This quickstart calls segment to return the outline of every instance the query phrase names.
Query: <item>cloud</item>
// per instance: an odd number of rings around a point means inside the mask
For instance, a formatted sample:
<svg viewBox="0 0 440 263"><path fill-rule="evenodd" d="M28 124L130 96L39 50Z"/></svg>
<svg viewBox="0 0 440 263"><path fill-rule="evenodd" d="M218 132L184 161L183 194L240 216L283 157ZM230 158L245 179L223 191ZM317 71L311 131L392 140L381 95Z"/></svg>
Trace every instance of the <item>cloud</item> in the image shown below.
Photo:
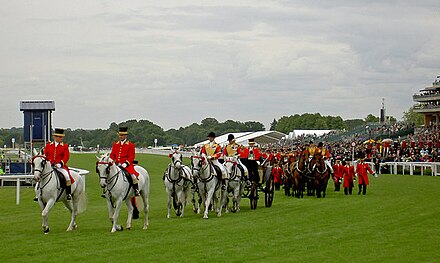
<svg viewBox="0 0 440 263"><path fill-rule="evenodd" d="M399 118L412 104L412 94L430 83L438 73L440 49L439 20L437 15L440 5L435 1L371 1L367 3L359 1L227 1L202 2L188 1L77 2L73 3L65 1L30 3L24 11L19 1L9 2L4 1L0 21L5 28L0 47L0 84L7 101L0 106L0 110L9 113L2 122L3 127L20 126L22 116L18 110L18 102L23 99L53 98L56 102L55 121L64 127L81 128L106 128L109 123L138 118L148 119L167 129L185 126L209 116L222 121L229 119L261 121L268 127L271 121L285 115L308 112L326 115L339 115L346 119L363 118L370 113L377 115L384 97L388 113Z"/></svg>

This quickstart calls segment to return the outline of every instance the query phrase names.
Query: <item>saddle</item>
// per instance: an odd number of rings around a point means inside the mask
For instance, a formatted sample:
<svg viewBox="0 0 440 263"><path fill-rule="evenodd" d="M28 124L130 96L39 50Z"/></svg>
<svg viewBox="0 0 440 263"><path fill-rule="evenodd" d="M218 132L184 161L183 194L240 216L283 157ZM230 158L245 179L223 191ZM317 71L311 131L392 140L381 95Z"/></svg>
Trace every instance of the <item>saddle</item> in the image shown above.
<svg viewBox="0 0 440 263"><path fill-rule="evenodd" d="M213 165L215 172L216 170L217 178L220 180L222 180L222 174L221 170L218 166L214 165Z"/></svg>
<svg viewBox="0 0 440 263"><path fill-rule="evenodd" d="M57 170L55 169L54 168L55 173L57 176L60 182L60 187L64 189L66 189L66 180L63 174ZM71 182L72 185L75 181L74 178L70 175L69 175Z"/></svg>
<svg viewBox="0 0 440 263"><path fill-rule="evenodd" d="M122 167L120 167L123 174L129 183L129 185L133 185L133 180L130 173L124 168Z"/></svg>

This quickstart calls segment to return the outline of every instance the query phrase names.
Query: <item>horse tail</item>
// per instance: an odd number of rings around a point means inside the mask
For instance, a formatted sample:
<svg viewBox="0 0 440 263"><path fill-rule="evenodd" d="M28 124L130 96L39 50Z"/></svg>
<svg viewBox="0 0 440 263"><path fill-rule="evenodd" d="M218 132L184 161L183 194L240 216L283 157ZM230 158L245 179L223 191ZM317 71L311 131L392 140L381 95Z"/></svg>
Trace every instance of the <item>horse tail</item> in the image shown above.
<svg viewBox="0 0 440 263"><path fill-rule="evenodd" d="M78 213L82 213L85 212L85 211L87 207L87 197L85 192L84 191L79 195L78 204Z"/></svg>

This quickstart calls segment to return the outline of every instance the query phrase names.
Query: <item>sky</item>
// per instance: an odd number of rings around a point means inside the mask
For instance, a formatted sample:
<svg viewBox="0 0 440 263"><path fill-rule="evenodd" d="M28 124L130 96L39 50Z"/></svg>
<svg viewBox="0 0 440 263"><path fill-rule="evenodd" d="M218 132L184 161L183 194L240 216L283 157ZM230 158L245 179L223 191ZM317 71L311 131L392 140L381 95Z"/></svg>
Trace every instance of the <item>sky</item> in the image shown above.
<svg viewBox="0 0 440 263"><path fill-rule="evenodd" d="M379 116L383 98L387 114L401 120L403 113L413 105L412 95L431 84L440 73L440 1L391 0L387 1L245 0L193 1L175 0L147 1L39 0L0 0L0 128L23 127L23 113L18 109L21 100L54 100L53 126L74 129L107 129L111 123L135 119L149 120L165 129L185 127L209 117L222 122L229 120L262 122L268 130L271 120L295 114L316 113L326 116L340 116L344 119L363 119L369 114Z"/></svg>

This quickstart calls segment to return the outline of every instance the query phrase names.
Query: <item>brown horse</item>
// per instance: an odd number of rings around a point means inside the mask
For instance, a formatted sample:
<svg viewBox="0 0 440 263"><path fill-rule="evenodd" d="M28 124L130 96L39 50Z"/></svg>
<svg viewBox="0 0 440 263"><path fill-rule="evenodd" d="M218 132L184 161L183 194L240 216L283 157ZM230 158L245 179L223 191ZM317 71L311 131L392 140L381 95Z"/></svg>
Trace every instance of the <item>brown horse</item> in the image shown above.
<svg viewBox="0 0 440 263"><path fill-rule="evenodd" d="M330 177L330 171L326 165L324 161L324 159L320 152L316 153L315 153L311 162L312 168L312 173L314 174L315 182L315 189L317 198L321 198L321 194L322 192L322 197L325 197L326 193L327 184Z"/></svg>
<svg viewBox="0 0 440 263"><path fill-rule="evenodd" d="M307 150L303 151L299 154L299 156L298 161L291 166L291 173L293 176L293 194L298 198L303 198L304 188L304 181L305 177L308 172L308 167L307 165L309 156L309 152Z"/></svg>

